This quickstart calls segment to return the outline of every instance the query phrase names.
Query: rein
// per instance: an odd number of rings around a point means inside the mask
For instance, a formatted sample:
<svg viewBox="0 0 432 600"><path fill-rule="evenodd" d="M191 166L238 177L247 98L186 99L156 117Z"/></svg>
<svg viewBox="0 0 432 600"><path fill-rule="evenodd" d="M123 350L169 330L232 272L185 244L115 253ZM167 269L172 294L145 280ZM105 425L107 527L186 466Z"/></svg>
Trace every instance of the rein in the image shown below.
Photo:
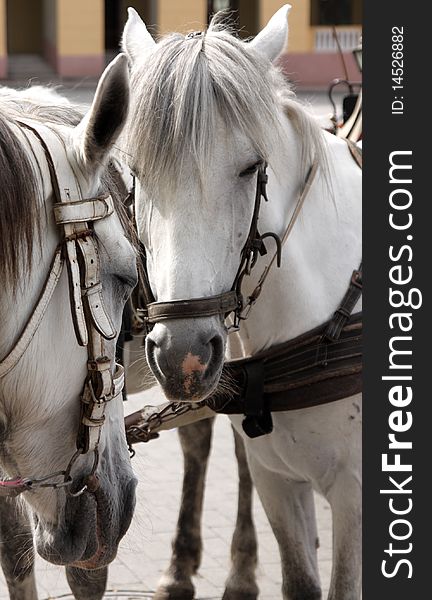
<svg viewBox="0 0 432 600"><path fill-rule="evenodd" d="M53 209L55 221L63 236L56 249L47 278L33 311L14 346L0 364L0 379L12 371L23 356L40 325L62 274L65 262L67 266L72 319L78 344L88 348L87 373L81 397L81 412L76 444L77 449L65 469L39 478L31 477L0 480L0 497L14 497L25 491L41 487L57 489L65 487L69 495L75 497L81 495L84 491L95 492L99 485L96 472L99 461L99 444L107 403L121 395L124 384L124 367L107 358L104 347L104 340L110 340L116 337L117 333L105 307L100 278L100 261L97 243L94 236L93 223L114 213L113 199L108 195L82 200L78 183L67 158L60 163L55 161L55 157L65 156L66 151L61 141L48 127L22 119L17 122L23 129L31 132L42 146L49 169L55 201ZM73 483L72 468L80 456L93 452L93 464L89 475L85 478L83 486L73 493L70 488Z"/></svg>

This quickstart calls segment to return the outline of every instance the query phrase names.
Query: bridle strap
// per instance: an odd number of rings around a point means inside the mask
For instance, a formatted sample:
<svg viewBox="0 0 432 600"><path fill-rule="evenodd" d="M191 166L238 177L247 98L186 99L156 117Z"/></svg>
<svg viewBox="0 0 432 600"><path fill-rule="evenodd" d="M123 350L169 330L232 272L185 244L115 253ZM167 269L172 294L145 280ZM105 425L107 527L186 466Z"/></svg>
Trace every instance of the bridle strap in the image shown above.
<svg viewBox="0 0 432 600"><path fill-rule="evenodd" d="M114 207L112 197L107 194L96 198L69 202L62 202L54 205L54 214L56 222L59 225L78 223L84 223L88 221L93 221L105 218L114 212Z"/></svg>
<svg viewBox="0 0 432 600"><path fill-rule="evenodd" d="M236 291L231 291L219 295L210 297L198 298L191 300L176 300L168 302L160 302L150 303L147 307L148 315L147 322L154 323L169 319L182 318L190 318L207 317L216 315L229 313L236 309L238 301Z"/></svg>
<svg viewBox="0 0 432 600"><path fill-rule="evenodd" d="M276 260L279 263L282 250L290 235L296 222L314 181L319 167L317 160L315 160L309 170L305 183L298 199L292 215L283 235L280 241L280 246L274 254L268 264L264 269L255 288L248 298L240 318L244 320L248 315L251 308L260 295L265 282Z"/></svg>
<svg viewBox="0 0 432 600"><path fill-rule="evenodd" d="M199 318L219 315L225 318L234 312L234 325L230 330L238 330L240 320L245 320L248 316L251 308L259 296L266 280L275 262L280 266L282 249L288 238L300 213L306 198L314 181L318 168L318 161L315 159L309 171L290 220L281 240L277 234L270 232L260 235L258 231L258 222L261 204L261 198L268 200L266 189L268 178L266 171L268 165L264 163L258 171L254 208L248 235L241 253L240 263L231 291L217 295L202 298L182 299L156 303L149 283L146 265L145 251L143 248L143 271L140 282L146 307L140 311L143 315L148 330L156 323L170 319ZM275 240L277 248L250 296L244 302L241 290L244 276L249 275L258 258L258 254L265 255L267 251L263 242L266 237L271 237Z"/></svg>
<svg viewBox="0 0 432 600"><path fill-rule="evenodd" d="M123 366L115 365L115 373L111 374L113 362L106 356L104 340L115 338L116 332L104 304L100 276L100 259L92 225L94 221L107 217L114 211L113 201L110 195L82 200L78 180L68 160L65 146L55 132L41 123L20 119L17 123L34 134L43 148L50 174L55 199L54 212L56 223L65 235L57 248L50 271L36 306L14 347L0 364L0 377L6 375L17 365L38 329L62 273L63 263L67 262L73 322L78 343L88 349L87 376L81 398L81 415L77 439L77 449L65 470L46 476L41 479L21 478L0 481L0 495L14 496L33 487L39 486L55 488L72 485L73 480L71 474L72 467L80 455L94 451L93 465L88 481L78 492L67 491L72 495L79 495L87 489L94 492L97 487L97 479L95 475L99 460L99 442L104 421L106 404L121 395L124 383ZM64 482L53 481L61 475ZM66 160L59 160L66 155Z"/></svg>
<svg viewBox="0 0 432 600"><path fill-rule="evenodd" d="M362 151L360 147L355 143L346 137L345 140L347 144L352 156L359 167L361 170L362 168Z"/></svg>
<svg viewBox="0 0 432 600"><path fill-rule="evenodd" d="M44 316L54 292L62 274L64 263L61 246L59 246L56 251L49 273L39 298L33 311L22 331L15 345L6 357L0 363L0 379L12 371L24 354L35 334Z"/></svg>

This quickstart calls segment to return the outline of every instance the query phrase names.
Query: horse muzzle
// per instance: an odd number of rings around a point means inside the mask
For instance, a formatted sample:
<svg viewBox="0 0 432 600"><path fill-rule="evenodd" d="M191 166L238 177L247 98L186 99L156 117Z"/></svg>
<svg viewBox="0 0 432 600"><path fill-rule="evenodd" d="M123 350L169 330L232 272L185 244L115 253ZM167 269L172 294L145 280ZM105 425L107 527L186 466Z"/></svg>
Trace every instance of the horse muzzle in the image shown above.
<svg viewBox="0 0 432 600"><path fill-rule="evenodd" d="M36 547L39 554L47 561L55 564L78 567L84 569L95 569L108 565L116 556L119 542L126 532L130 524L135 506L135 490L137 481L133 476L122 482L122 493L120 498L113 498L112 490L104 484L100 485L94 493L86 492L77 497L69 497L66 502L60 522L55 525L39 522L36 531Z"/></svg>
<svg viewBox="0 0 432 600"><path fill-rule="evenodd" d="M198 402L204 399L214 391L219 381L223 365L225 345L224 335L214 327L213 320L204 327L200 324L198 319L189 319L184 321L167 322L156 325L146 339L146 354L148 363L155 376L162 387L168 399L179 401L194 401Z"/></svg>

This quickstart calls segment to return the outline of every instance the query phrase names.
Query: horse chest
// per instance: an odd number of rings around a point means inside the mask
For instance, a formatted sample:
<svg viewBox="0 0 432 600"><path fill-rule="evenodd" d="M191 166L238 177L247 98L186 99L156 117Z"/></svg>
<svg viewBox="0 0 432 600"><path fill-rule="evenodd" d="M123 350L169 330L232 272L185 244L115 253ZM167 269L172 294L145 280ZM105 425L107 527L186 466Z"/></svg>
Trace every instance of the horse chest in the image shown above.
<svg viewBox="0 0 432 600"><path fill-rule="evenodd" d="M348 456L361 456L361 394L322 406L288 412L273 413L274 430L270 435L254 439L249 438L243 434L248 454L252 454L254 458L263 468L278 472L289 479L296 481L310 481L315 489L321 493L328 488ZM230 418L239 433L242 433L242 416L233 414Z"/></svg>

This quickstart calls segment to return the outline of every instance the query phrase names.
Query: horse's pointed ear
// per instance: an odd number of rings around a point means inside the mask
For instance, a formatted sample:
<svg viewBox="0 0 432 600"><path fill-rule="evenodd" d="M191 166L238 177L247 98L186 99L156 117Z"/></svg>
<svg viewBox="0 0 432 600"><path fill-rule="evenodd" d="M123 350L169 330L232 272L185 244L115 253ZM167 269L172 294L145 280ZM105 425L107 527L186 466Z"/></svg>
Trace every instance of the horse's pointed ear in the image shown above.
<svg viewBox="0 0 432 600"><path fill-rule="evenodd" d="M91 107L89 111L75 130L75 139L79 156L86 167L98 163L103 163L113 145L124 127L127 118L129 103L129 82L128 63L126 55L122 53L117 56L106 68L99 81Z"/></svg>
<svg viewBox="0 0 432 600"><path fill-rule="evenodd" d="M264 28L250 43L251 46L271 61L274 62L280 55L283 51L286 45L288 36L288 14L292 6L286 3L274 14L268 23Z"/></svg>
<svg viewBox="0 0 432 600"><path fill-rule="evenodd" d="M135 59L146 55L150 51L152 50L156 43L148 31L144 23L134 8L128 7L128 19L125 26L122 39L122 49L128 56L132 63Z"/></svg>

